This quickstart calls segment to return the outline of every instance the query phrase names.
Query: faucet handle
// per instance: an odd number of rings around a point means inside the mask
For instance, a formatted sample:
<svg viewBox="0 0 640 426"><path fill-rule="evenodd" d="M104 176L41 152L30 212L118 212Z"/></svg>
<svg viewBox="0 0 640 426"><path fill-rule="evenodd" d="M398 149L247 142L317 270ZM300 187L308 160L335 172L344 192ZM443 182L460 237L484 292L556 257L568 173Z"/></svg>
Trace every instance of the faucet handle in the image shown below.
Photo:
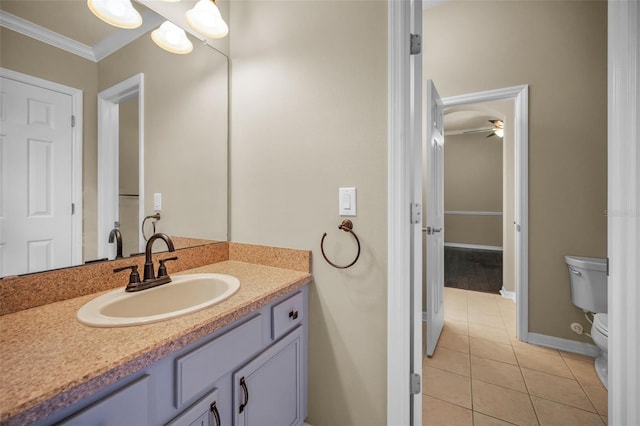
<svg viewBox="0 0 640 426"><path fill-rule="evenodd" d="M157 278L168 276L167 270L164 262L177 260L179 258L176 256L168 258L162 259L159 260L159 265L157 274Z"/></svg>
<svg viewBox="0 0 640 426"><path fill-rule="evenodd" d="M130 269L131 271L129 278L129 284L140 284L140 277L138 271L138 266L136 265L130 265L132 266L127 266L113 269L113 272L116 273L126 270Z"/></svg>

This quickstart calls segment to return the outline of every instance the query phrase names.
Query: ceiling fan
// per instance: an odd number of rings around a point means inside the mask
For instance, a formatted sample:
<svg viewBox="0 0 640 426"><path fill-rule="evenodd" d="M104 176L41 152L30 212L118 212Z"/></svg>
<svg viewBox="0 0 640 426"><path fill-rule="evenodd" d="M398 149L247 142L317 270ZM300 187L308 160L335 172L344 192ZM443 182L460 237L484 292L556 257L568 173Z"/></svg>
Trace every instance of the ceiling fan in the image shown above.
<svg viewBox="0 0 640 426"><path fill-rule="evenodd" d="M491 132L487 137L497 136L501 138L504 136L504 125L503 121L498 119L492 120L487 120L493 124L493 128L484 128L471 130L467 130L460 132L463 134L469 134L478 133Z"/></svg>
<svg viewBox="0 0 640 426"><path fill-rule="evenodd" d="M492 133L487 136L488 137L497 136L501 138L504 136L504 124L502 120L496 119L494 120L488 120L493 124L494 128L492 129Z"/></svg>

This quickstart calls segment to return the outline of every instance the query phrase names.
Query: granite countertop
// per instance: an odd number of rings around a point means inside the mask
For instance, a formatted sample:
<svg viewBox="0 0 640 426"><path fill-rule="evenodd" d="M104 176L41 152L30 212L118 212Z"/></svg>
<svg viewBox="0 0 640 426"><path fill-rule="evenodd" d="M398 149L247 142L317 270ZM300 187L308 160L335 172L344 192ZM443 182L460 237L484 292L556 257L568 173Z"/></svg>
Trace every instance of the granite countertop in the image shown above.
<svg viewBox="0 0 640 426"><path fill-rule="evenodd" d="M96 328L85 326L77 321L76 312L83 305L103 292L62 301L6 315L0 317L0 423L5 424L25 424L41 419L135 372L197 340L266 305L278 298L311 282L310 273L229 260L181 272L186 273L210 272L227 274L237 277L241 284L240 290L228 299L216 305L191 314L153 324L115 328Z"/></svg>

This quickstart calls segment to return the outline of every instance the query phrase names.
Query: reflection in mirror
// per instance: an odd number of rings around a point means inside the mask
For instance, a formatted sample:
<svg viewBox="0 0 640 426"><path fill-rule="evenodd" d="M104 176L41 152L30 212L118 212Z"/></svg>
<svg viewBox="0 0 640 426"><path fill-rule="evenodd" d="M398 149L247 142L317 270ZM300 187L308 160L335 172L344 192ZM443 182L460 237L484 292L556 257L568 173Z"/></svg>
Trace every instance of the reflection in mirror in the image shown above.
<svg viewBox="0 0 640 426"><path fill-rule="evenodd" d="M138 139L139 129L138 111L139 105L138 96L133 96L119 104L119 142L118 146L119 152L119 191L118 196L119 208L118 212L119 218L119 228L122 234L122 252L128 254L142 251L138 226L140 222L139 213L140 196L139 192L139 143Z"/></svg>
<svg viewBox="0 0 640 426"><path fill-rule="evenodd" d="M226 56L188 34L195 49L188 55L174 55L153 44L149 33L166 20L139 3L133 3L143 17L143 28L136 30L120 30L103 23L89 12L85 2L3 0L1 4L0 65L2 76L2 197L0 223L0 277L69 266L105 257L114 259L117 243L108 243L110 231L117 226L123 237L123 256L139 252L144 245L141 228L143 218L160 211L162 219L155 221L156 231L170 234L178 247L227 240L227 145L228 65ZM119 105L116 134L116 157L114 220L104 228L98 226L98 168L103 162L98 153L98 93L138 74L144 75L144 96L131 98ZM8 120L19 111L29 115L33 128L40 132L48 123L55 129L65 128L68 134L61 136L65 150L55 148L58 138L40 134L14 137ZM42 89L41 81L49 84L48 90L61 99L25 98L13 107L15 96L5 94L9 89L25 93L20 84ZM18 205L23 207L22 216L37 222L64 212L63 226L19 223L10 208ZM21 190L8 191L6 182L17 182L18 176L25 182ZM58 231L56 235L31 236L27 231L41 229ZM154 194L161 194L161 209L154 208ZM36 32L49 35L46 41L37 39ZM18 153L16 140L27 141ZM152 230L151 223L146 223L147 236ZM135 117L143 104L143 117ZM15 193L23 194L21 199L13 198ZM40 185L27 187L26 181ZM71 115L76 123L71 128ZM58 178L68 183L57 184ZM14 261L20 255L21 263Z"/></svg>

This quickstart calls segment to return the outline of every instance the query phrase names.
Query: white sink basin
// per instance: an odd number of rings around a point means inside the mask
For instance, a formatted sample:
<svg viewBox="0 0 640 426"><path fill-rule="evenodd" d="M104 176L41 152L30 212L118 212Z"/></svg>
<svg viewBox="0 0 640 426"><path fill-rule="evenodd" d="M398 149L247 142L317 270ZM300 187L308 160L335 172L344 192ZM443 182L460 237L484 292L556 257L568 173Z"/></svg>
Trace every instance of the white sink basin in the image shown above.
<svg viewBox="0 0 640 426"><path fill-rule="evenodd" d="M96 327L114 327L131 326L156 322L165 320L197 311L213 305L227 299L239 289L240 283L238 279L229 275L211 273L172 275L172 282L149 289L136 292L125 292L124 287L97 297L81 307L77 313L77 319L84 324Z"/></svg>

